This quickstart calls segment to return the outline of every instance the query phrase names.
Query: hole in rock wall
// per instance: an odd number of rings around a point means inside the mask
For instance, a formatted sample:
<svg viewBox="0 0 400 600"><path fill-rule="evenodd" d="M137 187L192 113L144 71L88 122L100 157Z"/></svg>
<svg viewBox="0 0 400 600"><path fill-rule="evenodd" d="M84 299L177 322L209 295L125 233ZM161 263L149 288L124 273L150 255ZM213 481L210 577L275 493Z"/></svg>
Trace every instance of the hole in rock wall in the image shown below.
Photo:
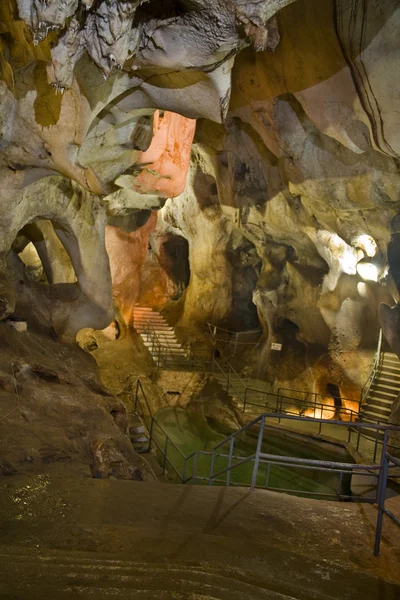
<svg viewBox="0 0 400 600"><path fill-rule="evenodd" d="M25 272L28 278L34 282L43 284L66 283L74 283L78 280L68 252L59 238L58 233L66 234L64 230L58 223L53 223L49 220L38 220L24 226L18 234L13 244L12 249L18 256L25 266Z"/></svg>
<svg viewBox="0 0 400 600"><path fill-rule="evenodd" d="M334 418L336 419L340 419L340 411L342 407L342 403L340 389L335 383L328 382L326 386L326 394L332 398L334 402L335 413Z"/></svg>
<svg viewBox="0 0 400 600"><path fill-rule="evenodd" d="M189 251L189 245L187 240L181 236L169 234L167 240L161 245L158 260L161 266L176 285L178 291L172 299L177 300L189 284L190 276Z"/></svg>
<svg viewBox="0 0 400 600"><path fill-rule="evenodd" d="M261 263L253 244L247 240L243 240L238 247L228 253L228 257L232 268L232 310L226 322L226 326L233 331L244 331L260 328L257 309L253 301L253 293L259 278Z"/></svg>
<svg viewBox="0 0 400 600"><path fill-rule="evenodd" d="M36 283L40 283L44 284L48 283L46 275L44 271L42 262L38 253L33 243L25 238L26 245L23 250L18 253L20 260L24 263L25 267L25 271L29 279L30 279Z"/></svg>
<svg viewBox="0 0 400 600"><path fill-rule="evenodd" d="M202 210L219 205L219 201L217 185L214 177L199 170L196 174L194 181L193 188L198 204Z"/></svg>
<svg viewBox="0 0 400 600"><path fill-rule="evenodd" d="M150 237L146 258L141 273L139 304L160 308L171 300L175 301L179 299L189 284L190 276L189 253L189 245L187 240L181 236L171 233L163 235L155 235Z"/></svg>
<svg viewBox="0 0 400 600"><path fill-rule="evenodd" d="M190 12L190 0L189 2L181 0L171 0L168 2L144 3L136 9L135 22L146 22L151 19L164 20L182 16Z"/></svg>

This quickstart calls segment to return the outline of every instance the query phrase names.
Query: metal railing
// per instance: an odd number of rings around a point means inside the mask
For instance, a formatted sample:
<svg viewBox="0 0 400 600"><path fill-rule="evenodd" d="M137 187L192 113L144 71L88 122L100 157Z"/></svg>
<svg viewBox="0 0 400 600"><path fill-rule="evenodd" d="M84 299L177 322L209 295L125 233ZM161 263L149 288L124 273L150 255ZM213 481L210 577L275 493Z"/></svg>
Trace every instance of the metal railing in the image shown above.
<svg viewBox="0 0 400 600"><path fill-rule="evenodd" d="M380 552L380 546L383 522L383 514L387 515L394 523L400 527L400 519L385 507L386 491L389 473L390 463L395 467L400 468L400 460L394 457L387 452L382 453L381 468L381 475L377 492L378 515L377 519L374 550L374 555L378 556Z"/></svg>
<svg viewBox="0 0 400 600"><path fill-rule="evenodd" d="M368 395L371 387L375 379L380 367L381 363L381 357L382 339L383 333L381 328L379 333L377 349L374 357L373 366L371 371L361 391L360 398L360 406L364 402Z"/></svg>
<svg viewBox="0 0 400 600"><path fill-rule="evenodd" d="M324 403L316 401L321 398L328 398L335 399L334 396L328 393L323 394L315 392L311 392L304 390L300 390L288 388L278 388L278 395L291 398L296 399L295 394L304 396L304 398L299 398L300 401L305 401L313 405L324 404ZM336 397L341 401L351 402L360 406L360 401L340 396ZM345 407L341 408L337 408L337 412L343 411ZM352 412L358 413L360 409Z"/></svg>
<svg viewBox="0 0 400 600"><path fill-rule="evenodd" d="M148 320L141 334L146 336L148 342L150 342L149 350L152 355L155 362L158 367L167 367L171 365L183 365L192 367L201 366L205 367L211 364L213 351L210 345L202 342L188 342L185 344L181 344L181 349L185 352L175 352L173 347L171 347L169 338L164 334L155 330L152 323Z"/></svg>
<svg viewBox="0 0 400 600"><path fill-rule="evenodd" d="M400 460L388 453L388 447L393 448L389 442L389 434L394 431L400 432L400 426L371 424L367 426L383 433L381 458L380 463L359 464L340 461L317 460L263 452L264 436L269 426L269 434L276 432L275 424L277 420L290 422L304 420L318 424L319 430L325 425L343 427L347 427L347 441L351 441L354 430L362 431L366 427L365 423L355 423L349 428L345 422L326 419L315 419L272 413L264 413L220 442L210 451L197 450L186 456L152 415L142 384L138 379L136 388L135 411L141 415L149 433L149 452L153 443L160 454L160 460L164 474L169 464L181 483L199 483L246 486L299 495L378 504L378 515L374 553L378 556L384 513L400 526L400 520L384 506L389 475L392 480L400 477L389 470L400 466ZM292 483L294 476L300 477L303 472L311 473L313 478L322 474L336 477L334 490L331 484L329 491L321 491L293 488ZM352 494L350 486L353 475L372 482L372 495ZM164 444L157 440L156 431L160 431L164 439ZM253 443L243 443L243 438L247 434ZM286 484L281 470L289 471ZM295 435L307 436L307 433L296 432ZM246 465L250 465L250 469L242 470ZM284 483L274 484L274 479ZM142 400L146 408L146 412L141 405ZM233 480L235 473L240 476ZM280 474L277 479L277 469Z"/></svg>
<svg viewBox="0 0 400 600"><path fill-rule="evenodd" d="M162 426L158 422L153 415L142 384L138 378L136 385L134 409L134 413L139 415L148 431L149 437L147 452L151 451L153 444L160 452L162 459L162 473L165 474L168 463L183 484L185 482L177 466L168 456L168 450L172 447L179 457L180 456L184 464L186 460L186 456L178 446L173 441ZM165 439L164 444L160 444L157 440L156 432L160 432ZM146 408L147 413L143 410L142 401Z"/></svg>
<svg viewBox="0 0 400 600"><path fill-rule="evenodd" d="M232 365L228 358L218 351L218 356L214 353L212 359L212 371L216 370L222 374L226 380L226 390L234 392L238 399L243 405L243 412L246 411L247 406L257 407L265 410L269 409L279 413L285 412L299 416L312 412L314 417L320 413L321 418L325 412L332 413L333 417L337 416L344 417L349 421L355 421L359 411L344 407L339 408L316 401L318 397L329 397L327 395L304 391L279 388L277 393L255 388L248 387ZM303 398L295 397L282 392L297 393L302 394ZM359 405L359 401L342 398L342 400L347 400L355 403ZM258 400L254 402L254 396Z"/></svg>
<svg viewBox="0 0 400 600"><path fill-rule="evenodd" d="M255 348L259 343L262 337L263 333L262 329L256 329L236 332L217 326L207 323L209 333L213 340L215 346L223 345L225 350L228 350L229 356L232 358L235 354L238 347L251 347Z"/></svg>
<svg viewBox="0 0 400 600"><path fill-rule="evenodd" d="M333 425L347 429L346 435L343 435L342 443L347 442L351 444L354 430L362 431L366 427L375 429L383 434L383 438L381 442L383 456L388 446L389 432L393 431L400 432L400 426L384 424L381 425L373 424L367 426L363 423L354 423L351 428L344 421L334 421L327 419L319 419L300 417L292 415L278 415L275 413L264 413L228 437L217 445L209 454L215 457L217 450L225 445L229 444L229 453L220 456L228 456L228 465L219 472L214 474L212 468L208 480L210 484L217 477L223 473L232 470L239 465L232 464L235 441L246 432L250 433L257 429L259 434L257 436L258 440L256 453L249 457L240 457L247 462L256 460L261 450L265 427L267 423L273 426L276 422L280 423L283 421L289 422L302 421L307 421L318 426L319 433L323 429L324 425L330 427ZM291 431L296 435L309 436L311 432ZM304 460L307 465L307 459L299 459L301 465ZM376 463L370 463L375 466L373 470L376 470ZM196 453L192 453L188 458L189 459ZM391 443L390 448L395 448ZM340 439L336 442L340 445ZM376 443L377 447L379 443L377 439ZM213 458L212 464L216 462ZM276 432L276 428L272 430ZM285 489L287 492L291 490Z"/></svg>
<svg viewBox="0 0 400 600"><path fill-rule="evenodd" d="M291 397L286 397L278 394L276 410L277 413L293 414L299 416L318 417L323 418L323 415L327 413L334 421L337 416L341 420L351 422L355 421L358 416L358 411L345 407L337 407L314 401L308 402L307 400L297 401L295 407L293 404L294 399Z"/></svg>

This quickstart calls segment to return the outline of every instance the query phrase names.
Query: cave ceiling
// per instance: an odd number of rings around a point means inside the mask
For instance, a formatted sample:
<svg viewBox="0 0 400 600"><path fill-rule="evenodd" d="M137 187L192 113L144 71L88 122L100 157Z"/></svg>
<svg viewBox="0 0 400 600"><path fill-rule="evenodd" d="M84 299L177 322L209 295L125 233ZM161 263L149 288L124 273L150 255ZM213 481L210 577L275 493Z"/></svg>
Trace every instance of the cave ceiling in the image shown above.
<svg viewBox="0 0 400 600"><path fill-rule="evenodd" d="M302 341L344 349L371 343L364 330L367 321L375 338L379 303L397 303L400 281L395 267L398 230L391 225L400 208L400 123L398 105L400 49L398 39L400 0L375 2L350 0L180 0L165 2L150 0L2 0L0 10L0 319L13 315L52 327L58 335L70 341L82 327L105 328L114 316L113 300L122 312L139 297L124 291L124 281L136 278L128 262L142 261L148 242L179 236L189 241L190 279L181 323L191 325L201 320L224 321L232 312L236 294L256 307L259 320L273 337L276 319L295 323ZM28 280L16 243L22 244L33 241L46 271L48 287ZM66 250L72 264L62 270ZM393 266L388 273L388 245Z"/></svg>

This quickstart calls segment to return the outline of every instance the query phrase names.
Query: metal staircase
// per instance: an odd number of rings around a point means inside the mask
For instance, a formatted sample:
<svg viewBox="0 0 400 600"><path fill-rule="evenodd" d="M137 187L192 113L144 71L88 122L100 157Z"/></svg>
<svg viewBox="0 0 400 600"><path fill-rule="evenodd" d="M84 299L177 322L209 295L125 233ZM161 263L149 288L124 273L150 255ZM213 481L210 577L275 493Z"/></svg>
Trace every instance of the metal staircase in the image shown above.
<svg viewBox="0 0 400 600"><path fill-rule="evenodd" d="M361 417L375 421L383 422L387 422L391 414L392 406L394 401L400 393L400 361L396 354L384 351L381 355L379 367L372 382L360 412Z"/></svg>
<svg viewBox="0 0 400 600"><path fill-rule="evenodd" d="M372 371L362 391L361 398L361 404L359 420L372 422L387 423L391 414L393 402L400 393L400 361L396 354L389 352L382 352L382 329L380 333Z"/></svg>
<svg viewBox="0 0 400 600"><path fill-rule="evenodd" d="M158 366L164 366L164 363L174 361L179 362L188 358L188 354L176 337L174 328L170 326L161 314L148 307L134 306L134 325L137 331L141 336L145 345L149 350Z"/></svg>

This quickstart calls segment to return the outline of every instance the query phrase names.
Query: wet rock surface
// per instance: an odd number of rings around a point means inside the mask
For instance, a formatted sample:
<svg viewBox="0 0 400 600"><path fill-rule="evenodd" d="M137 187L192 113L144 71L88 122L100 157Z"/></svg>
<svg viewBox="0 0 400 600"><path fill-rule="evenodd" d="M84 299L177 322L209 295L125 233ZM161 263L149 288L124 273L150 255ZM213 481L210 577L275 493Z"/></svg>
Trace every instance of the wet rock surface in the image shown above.
<svg viewBox="0 0 400 600"><path fill-rule="evenodd" d="M5 568L0 589L3 594L13 593L24 598L40 590L41 597L73 597L78 592L88 598L95 588L98 597L181 598L207 597L224 599L231 598L295 598L302 600L312 598L353 599L364 598L393 600L398 597L400 579L398 570L399 542L395 525L385 523L382 557L375 559L372 555L372 537L376 516L374 507L314 501L261 491L251 493L246 490L133 482L65 479L54 476L18 476L1 482L0 511L2 535L0 562Z"/></svg>
<svg viewBox="0 0 400 600"><path fill-rule="evenodd" d="M92 357L78 348L62 345L48 338L27 332L19 333L6 324L0 324L1 333L0 354L0 392L1 396L0 435L1 473L6 476L27 471L42 473L57 466L67 472L71 469L88 476L139 479L148 479L151 475L142 459L135 454L128 438L122 431L126 410L124 404L116 398L100 383L96 365ZM112 418L118 412L118 419Z"/></svg>

